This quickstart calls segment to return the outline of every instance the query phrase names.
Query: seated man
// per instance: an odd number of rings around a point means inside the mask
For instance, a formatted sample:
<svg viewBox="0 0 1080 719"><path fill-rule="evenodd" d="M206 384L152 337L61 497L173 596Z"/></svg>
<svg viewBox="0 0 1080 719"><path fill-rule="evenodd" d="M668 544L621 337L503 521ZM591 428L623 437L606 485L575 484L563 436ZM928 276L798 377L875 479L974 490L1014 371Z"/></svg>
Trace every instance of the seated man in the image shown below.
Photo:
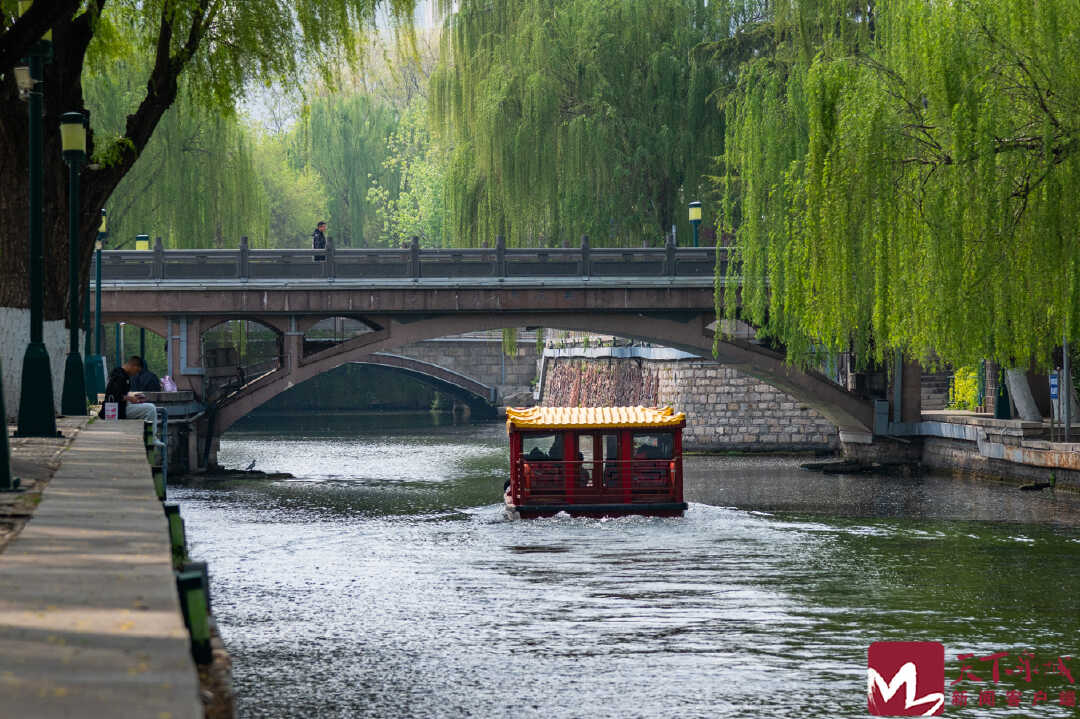
<svg viewBox="0 0 1080 719"><path fill-rule="evenodd" d="M139 393L130 391L131 377L137 375L142 368L141 359L137 356L132 356L120 367L115 368L110 374L105 391L105 402L117 402L117 419L140 419L155 424L156 435L156 408L154 404L142 402L143 396ZM99 413L99 418L104 418L104 406Z"/></svg>
<svg viewBox="0 0 1080 719"><path fill-rule="evenodd" d="M145 363L140 356L132 356L128 362L137 362L140 368L137 374L131 377L130 386L130 391L135 392L162 392L162 387L159 378L152 372L146 368Z"/></svg>

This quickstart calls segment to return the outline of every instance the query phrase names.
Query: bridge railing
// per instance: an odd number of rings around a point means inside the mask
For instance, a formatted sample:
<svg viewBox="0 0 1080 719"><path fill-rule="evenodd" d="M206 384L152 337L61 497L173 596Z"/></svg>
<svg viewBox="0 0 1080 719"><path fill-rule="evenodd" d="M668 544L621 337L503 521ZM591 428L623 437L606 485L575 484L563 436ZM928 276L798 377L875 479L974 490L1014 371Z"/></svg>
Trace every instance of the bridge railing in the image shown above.
<svg viewBox="0 0 1080 719"><path fill-rule="evenodd" d="M729 248L679 248L669 245L663 248L590 248L586 241L576 248L506 248L500 241L495 248L450 248L422 249L414 242L409 248L337 249L329 241L326 250L296 249L249 249L245 240L238 249L191 249L163 250L159 239L153 250L115 250L102 252L102 276L105 281L210 280L272 280L430 278L599 277L665 277L712 276L716 268L718 251L721 270L725 271Z"/></svg>

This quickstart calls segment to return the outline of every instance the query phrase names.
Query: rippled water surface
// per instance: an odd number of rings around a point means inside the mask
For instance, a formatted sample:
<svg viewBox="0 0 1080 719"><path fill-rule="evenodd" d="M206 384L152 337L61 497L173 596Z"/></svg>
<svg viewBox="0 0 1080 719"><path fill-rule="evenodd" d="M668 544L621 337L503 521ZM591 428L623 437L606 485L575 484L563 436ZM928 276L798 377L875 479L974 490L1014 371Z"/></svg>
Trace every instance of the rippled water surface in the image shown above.
<svg viewBox="0 0 1080 719"><path fill-rule="evenodd" d="M1034 650L1040 658L1079 654L1080 499L1060 493L1021 492L1006 485L941 477L914 478L828 477L798 470L799 458L687 457L686 495L692 505L685 518L504 520L499 499L509 467L503 425L433 426L430 417L307 417L250 418L221 440L221 463L294 473L294 480L204 483L171 489L171 498L181 502L194 557L210 561L216 614L232 659L241 717L805 717L866 716L866 650L876 640L931 640L945 643L950 681L961 672L955 653ZM1036 677L1033 683L1002 678L995 709L946 707L948 715L1078 716L1057 702L1067 679ZM1005 690L1024 691L1023 708L1006 707ZM975 692L990 687L966 681L950 688ZM1034 689L1049 695L1048 703L1030 707Z"/></svg>

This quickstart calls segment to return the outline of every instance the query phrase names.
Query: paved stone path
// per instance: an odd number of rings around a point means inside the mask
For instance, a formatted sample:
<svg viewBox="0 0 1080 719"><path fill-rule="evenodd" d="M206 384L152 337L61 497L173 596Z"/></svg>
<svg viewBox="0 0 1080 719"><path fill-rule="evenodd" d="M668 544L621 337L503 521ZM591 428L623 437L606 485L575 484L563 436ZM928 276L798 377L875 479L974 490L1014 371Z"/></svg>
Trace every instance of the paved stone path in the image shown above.
<svg viewBox="0 0 1080 719"><path fill-rule="evenodd" d="M16 717L136 717L154 719L193 719L203 715L195 669L175 587L165 517L154 491L142 443L142 422L93 422L83 428L65 454L31 520L0 555L0 715Z"/></svg>
<svg viewBox="0 0 1080 719"><path fill-rule="evenodd" d="M60 466L64 451L88 422L90 417L58 417L56 421L58 430L62 433L62 437L13 437L17 425L7 425L11 455L10 468L12 475L20 480L19 492L0 492L0 553L11 538L18 533L33 514L41 499L42 493L56 470Z"/></svg>

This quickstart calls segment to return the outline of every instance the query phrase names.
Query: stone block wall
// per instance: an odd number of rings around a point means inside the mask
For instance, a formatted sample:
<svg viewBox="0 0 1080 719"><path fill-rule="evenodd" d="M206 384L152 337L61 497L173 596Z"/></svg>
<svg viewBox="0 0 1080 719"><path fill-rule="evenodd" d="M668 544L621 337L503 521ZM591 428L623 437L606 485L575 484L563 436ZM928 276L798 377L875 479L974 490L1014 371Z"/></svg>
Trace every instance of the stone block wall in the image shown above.
<svg viewBox="0 0 1080 719"><path fill-rule="evenodd" d="M782 392L734 369L703 359L658 360L637 358L560 358L548 358L541 403L546 406L669 405L688 414L684 440L687 449L764 451L833 449L839 446L837 428L816 411Z"/></svg>
<svg viewBox="0 0 1080 719"><path fill-rule="evenodd" d="M537 373L537 358L534 335L521 332L514 356L503 356L501 332L479 333L423 341L397 348L391 352L445 367L487 385L497 387L501 401L506 401L527 396Z"/></svg>

